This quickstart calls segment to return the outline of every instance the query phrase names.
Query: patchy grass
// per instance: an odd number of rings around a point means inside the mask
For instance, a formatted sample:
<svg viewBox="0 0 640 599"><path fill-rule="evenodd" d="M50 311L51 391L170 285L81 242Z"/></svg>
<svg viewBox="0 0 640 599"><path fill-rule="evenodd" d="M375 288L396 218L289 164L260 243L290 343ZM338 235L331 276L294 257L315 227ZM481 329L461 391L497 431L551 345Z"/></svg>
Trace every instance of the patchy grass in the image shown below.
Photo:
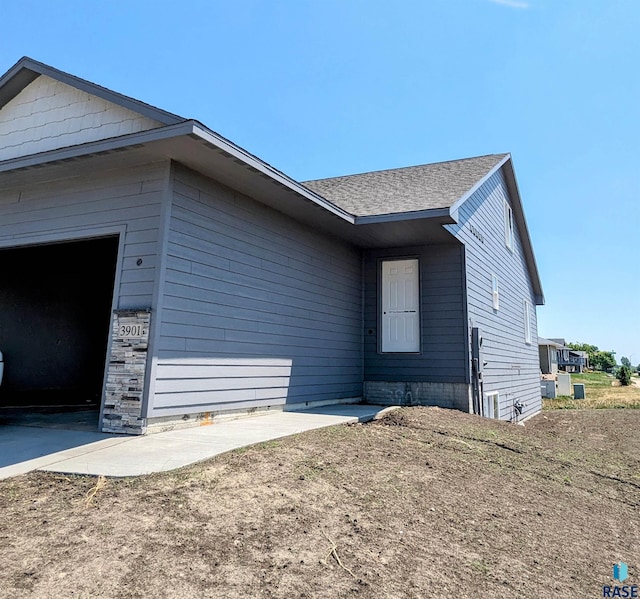
<svg viewBox="0 0 640 599"><path fill-rule="evenodd" d="M557 410L539 415L520 426L437 408L405 408L390 413L379 422L318 430L233 452L178 471L130 479L110 479L35 473L0 482L0 597L171 598L175 597L274 598L406 598L439 597L484 598L597 597L611 580L611 564L622 559L630 564L629 580L639 580L637 557L640 553L640 410Z"/></svg>
<svg viewBox="0 0 640 599"><path fill-rule="evenodd" d="M560 397L556 399L543 399L543 406L544 410L559 409L581 409L640 408L640 387L633 385L625 387L619 386L618 382L613 376L600 372L589 372L591 373L572 374L572 383L583 383L585 387L586 400L574 400L569 397Z"/></svg>

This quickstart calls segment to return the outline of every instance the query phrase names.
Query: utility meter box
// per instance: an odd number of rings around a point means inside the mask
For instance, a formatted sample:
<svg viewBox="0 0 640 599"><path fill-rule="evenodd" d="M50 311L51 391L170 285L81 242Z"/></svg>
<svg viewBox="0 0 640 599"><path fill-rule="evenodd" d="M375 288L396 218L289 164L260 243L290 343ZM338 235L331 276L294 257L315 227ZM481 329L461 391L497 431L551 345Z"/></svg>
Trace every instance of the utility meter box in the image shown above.
<svg viewBox="0 0 640 599"><path fill-rule="evenodd" d="M577 383L573 385L574 394L573 392L574 398L575 400L584 399L586 398L585 391L585 385L581 383Z"/></svg>
<svg viewBox="0 0 640 599"><path fill-rule="evenodd" d="M572 392L571 385L571 375L566 373L557 373L557 396L571 396Z"/></svg>
<svg viewBox="0 0 640 599"><path fill-rule="evenodd" d="M547 398L554 399L556 398L556 385L555 381L551 380L541 380L541 394L543 398Z"/></svg>

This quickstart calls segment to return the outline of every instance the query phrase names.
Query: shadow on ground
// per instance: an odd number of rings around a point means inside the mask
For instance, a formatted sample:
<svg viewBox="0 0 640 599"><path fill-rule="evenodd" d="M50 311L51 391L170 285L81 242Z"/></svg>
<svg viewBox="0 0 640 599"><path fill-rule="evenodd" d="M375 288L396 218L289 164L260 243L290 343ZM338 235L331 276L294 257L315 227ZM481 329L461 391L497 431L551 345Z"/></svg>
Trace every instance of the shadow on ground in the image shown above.
<svg viewBox="0 0 640 599"><path fill-rule="evenodd" d="M63 411L5 408L0 411L0 469L54 454L61 451L79 447L110 437L110 435L99 433L97 428L98 410Z"/></svg>

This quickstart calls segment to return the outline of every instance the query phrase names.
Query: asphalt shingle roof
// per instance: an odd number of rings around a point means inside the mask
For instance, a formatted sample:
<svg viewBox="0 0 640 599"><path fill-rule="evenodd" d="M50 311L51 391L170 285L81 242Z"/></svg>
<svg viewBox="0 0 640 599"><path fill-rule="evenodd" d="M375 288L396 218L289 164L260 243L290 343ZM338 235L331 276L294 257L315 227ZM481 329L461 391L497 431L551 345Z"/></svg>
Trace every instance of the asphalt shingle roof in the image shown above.
<svg viewBox="0 0 640 599"><path fill-rule="evenodd" d="M366 216L399 213L450 207L468 191L504 158L506 154L491 155L437 163L302 182L305 186L346 211L356 216Z"/></svg>
<svg viewBox="0 0 640 599"><path fill-rule="evenodd" d="M563 344L556 341L540 337L538 337L538 345L547 345L559 347L563 347Z"/></svg>

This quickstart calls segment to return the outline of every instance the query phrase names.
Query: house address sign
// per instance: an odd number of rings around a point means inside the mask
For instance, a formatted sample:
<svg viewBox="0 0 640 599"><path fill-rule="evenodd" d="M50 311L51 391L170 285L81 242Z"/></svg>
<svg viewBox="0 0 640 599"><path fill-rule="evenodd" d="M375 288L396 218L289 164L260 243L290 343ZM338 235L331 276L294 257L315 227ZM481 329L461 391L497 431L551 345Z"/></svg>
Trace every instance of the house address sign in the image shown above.
<svg viewBox="0 0 640 599"><path fill-rule="evenodd" d="M118 337L124 339L134 339L141 338L146 335L146 330L142 324L120 324L118 328Z"/></svg>

